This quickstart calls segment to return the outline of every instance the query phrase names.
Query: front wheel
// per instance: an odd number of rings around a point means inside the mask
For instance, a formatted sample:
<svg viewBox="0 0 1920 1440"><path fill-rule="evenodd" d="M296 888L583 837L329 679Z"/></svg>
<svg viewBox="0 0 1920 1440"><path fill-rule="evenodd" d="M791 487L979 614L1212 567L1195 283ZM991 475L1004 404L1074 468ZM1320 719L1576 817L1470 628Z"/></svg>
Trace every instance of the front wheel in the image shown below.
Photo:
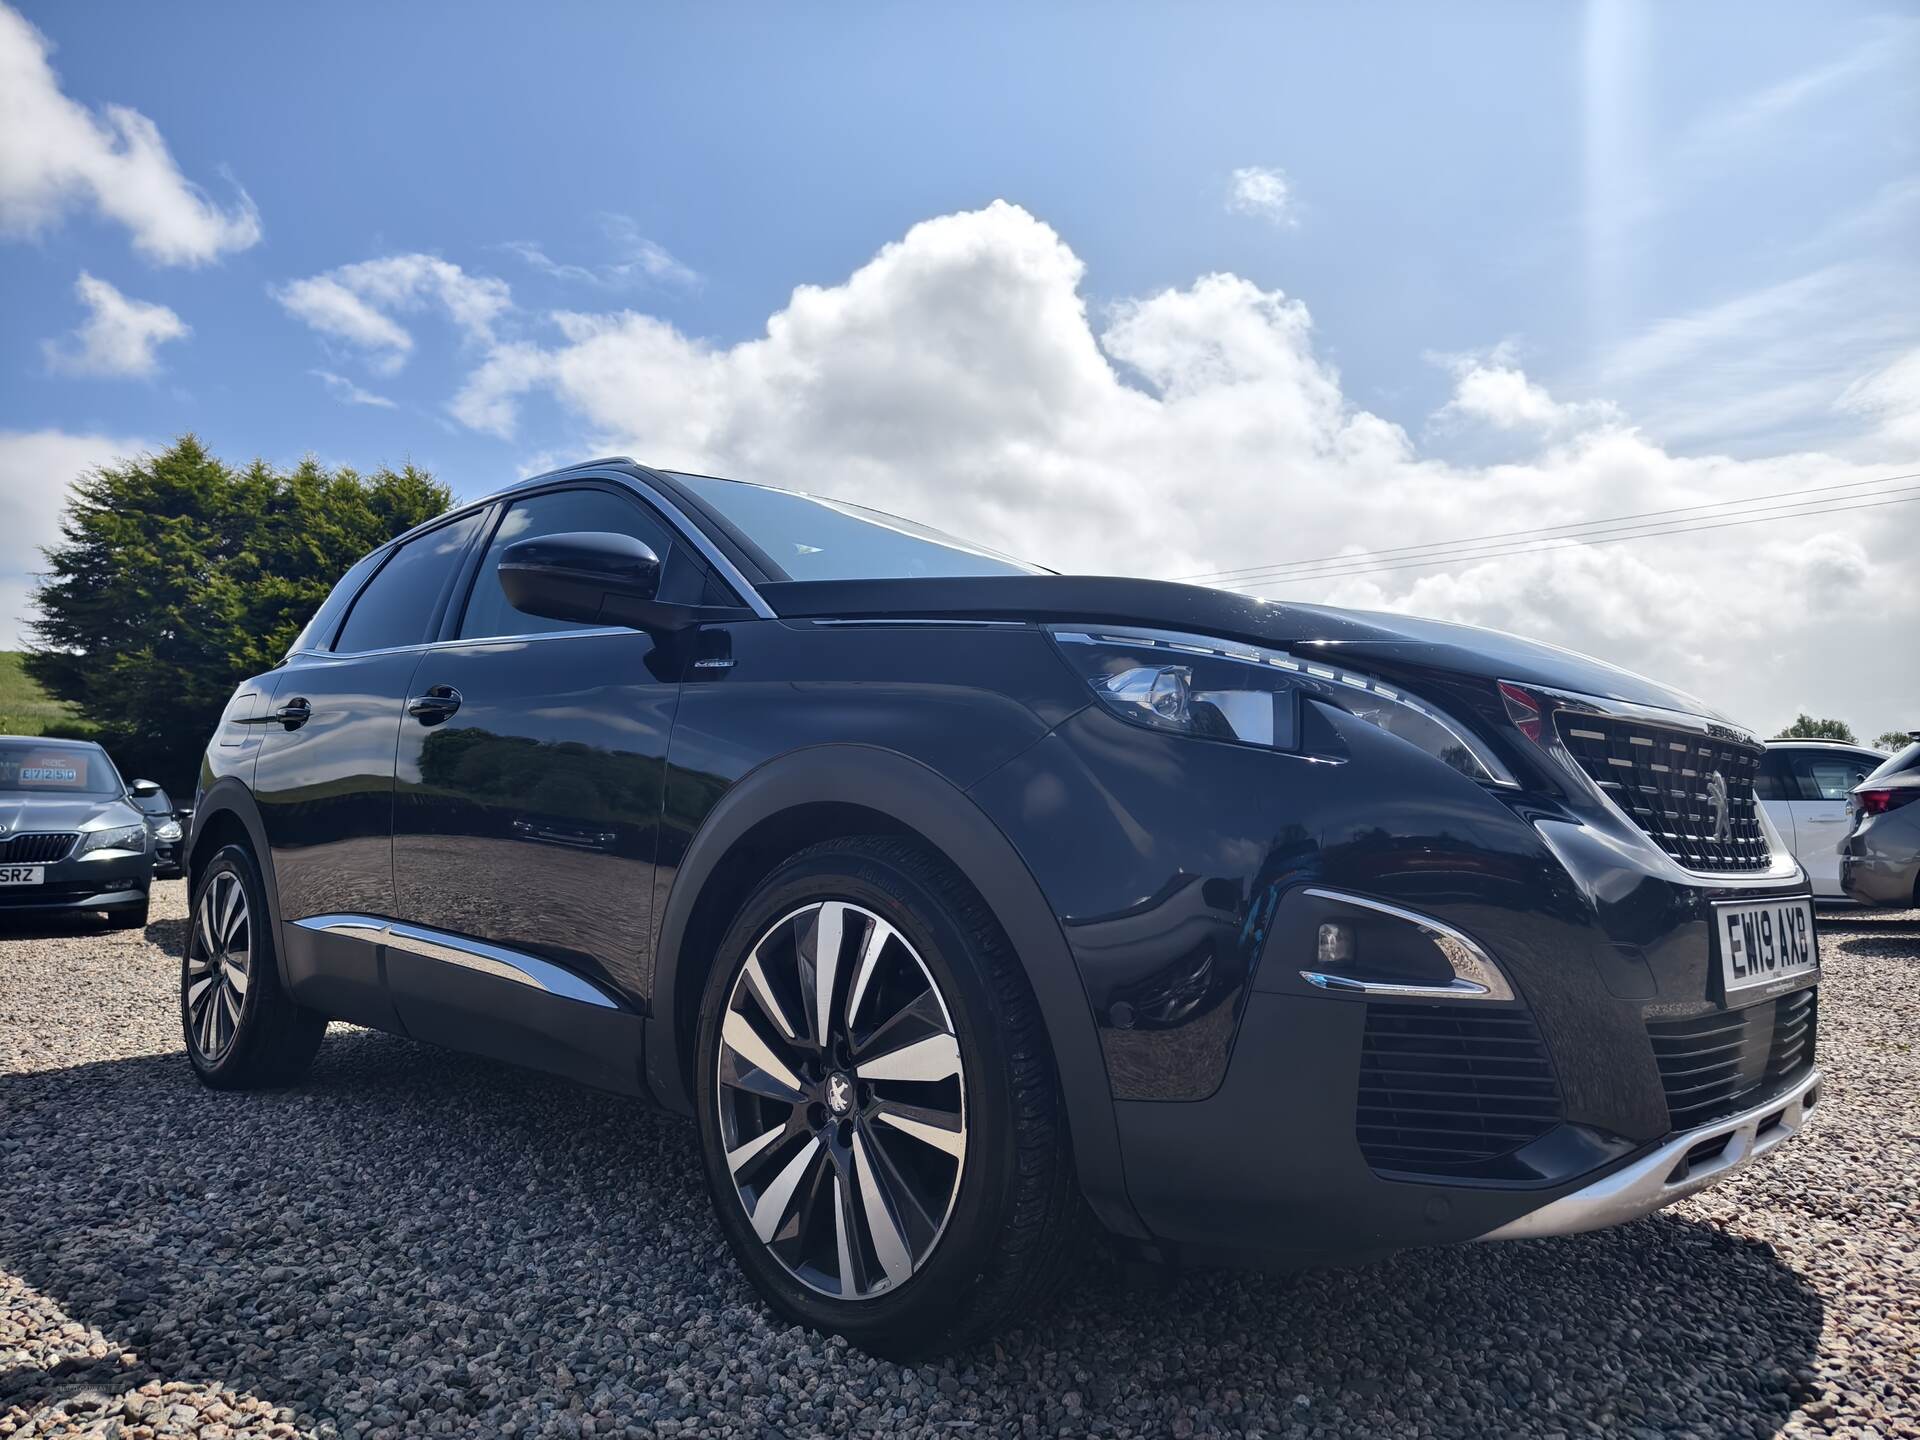
<svg viewBox="0 0 1920 1440"><path fill-rule="evenodd" d="M1064 1272L1075 1197L1057 1081L1035 1001L1016 957L981 900L952 869L913 845L883 836L830 841L794 856L758 888L728 931L704 996L698 1051L698 1106L706 1172L720 1223L744 1270L778 1312L805 1325L840 1332L871 1351L904 1358L960 1345L1034 1313Z"/></svg>
<svg viewBox="0 0 1920 1440"><path fill-rule="evenodd" d="M189 1061L202 1082L215 1089L271 1088L293 1084L304 1076L323 1036L327 1019L296 1004L281 986L272 926L258 869L250 850L229 844L213 857L196 886L181 969L181 1016Z"/></svg>

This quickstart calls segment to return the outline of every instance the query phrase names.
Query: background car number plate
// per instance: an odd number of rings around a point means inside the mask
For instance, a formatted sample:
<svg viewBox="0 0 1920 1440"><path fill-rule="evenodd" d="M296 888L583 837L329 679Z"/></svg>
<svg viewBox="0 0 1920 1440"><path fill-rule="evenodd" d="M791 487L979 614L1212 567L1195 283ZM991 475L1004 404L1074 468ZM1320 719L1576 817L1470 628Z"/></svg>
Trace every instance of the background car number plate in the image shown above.
<svg viewBox="0 0 1920 1440"><path fill-rule="evenodd" d="M35 885L42 884L44 880L44 866L0 866L0 885Z"/></svg>
<svg viewBox="0 0 1920 1440"><path fill-rule="evenodd" d="M1816 971L1818 961L1810 897L1715 906L1714 913L1715 934L1726 994Z"/></svg>

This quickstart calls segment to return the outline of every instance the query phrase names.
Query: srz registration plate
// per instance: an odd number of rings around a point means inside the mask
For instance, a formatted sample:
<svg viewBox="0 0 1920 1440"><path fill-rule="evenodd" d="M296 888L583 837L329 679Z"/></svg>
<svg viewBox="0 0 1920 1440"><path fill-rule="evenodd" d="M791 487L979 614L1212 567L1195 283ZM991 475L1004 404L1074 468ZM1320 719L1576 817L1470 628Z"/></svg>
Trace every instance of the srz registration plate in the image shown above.
<svg viewBox="0 0 1920 1440"><path fill-rule="evenodd" d="M1721 905L1714 908L1715 940L1727 995L1817 971L1818 959L1811 901L1805 897Z"/></svg>
<svg viewBox="0 0 1920 1440"><path fill-rule="evenodd" d="M44 866L0 865L0 886L11 885L38 885L44 883Z"/></svg>

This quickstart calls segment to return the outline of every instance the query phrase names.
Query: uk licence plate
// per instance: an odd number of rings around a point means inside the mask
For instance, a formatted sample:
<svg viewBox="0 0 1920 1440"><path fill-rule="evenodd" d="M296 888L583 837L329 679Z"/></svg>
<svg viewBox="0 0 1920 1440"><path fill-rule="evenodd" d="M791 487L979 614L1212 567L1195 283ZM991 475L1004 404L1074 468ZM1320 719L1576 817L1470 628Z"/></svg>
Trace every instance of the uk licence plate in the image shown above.
<svg viewBox="0 0 1920 1440"><path fill-rule="evenodd" d="M38 885L44 883L44 866L0 866L0 885Z"/></svg>
<svg viewBox="0 0 1920 1440"><path fill-rule="evenodd" d="M1819 966L1810 897L1719 905L1714 908L1715 938L1727 995L1814 972Z"/></svg>

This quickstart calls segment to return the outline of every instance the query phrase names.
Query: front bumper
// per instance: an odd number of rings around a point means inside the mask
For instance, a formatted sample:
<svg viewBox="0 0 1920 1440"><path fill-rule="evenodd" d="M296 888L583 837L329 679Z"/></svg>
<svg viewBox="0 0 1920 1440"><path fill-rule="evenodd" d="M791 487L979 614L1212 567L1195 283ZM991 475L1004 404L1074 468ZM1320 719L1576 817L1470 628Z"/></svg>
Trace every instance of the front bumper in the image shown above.
<svg viewBox="0 0 1920 1440"><path fill-rule="evenodd" d="M42 884L25 886L0 886L0 914L25 914L107 909L136 905L147 899L153 875L150 859L145 854L134 859L98 861L73 858L44 865Z"/></svg>
<svg viewBox="0 0 1920 1440"><path fill-rule="evenodd" d="M1720 1181L1802 1129L1818 1102L1823 1076L1816 1068L1787 1091L1741 1113L1679 1134L1647 1155L1597 1181L1500 1226L1480 1238L1488 1240L1529 1238L1580 1233L1621 1224L1643 1217Z"/></svg>

